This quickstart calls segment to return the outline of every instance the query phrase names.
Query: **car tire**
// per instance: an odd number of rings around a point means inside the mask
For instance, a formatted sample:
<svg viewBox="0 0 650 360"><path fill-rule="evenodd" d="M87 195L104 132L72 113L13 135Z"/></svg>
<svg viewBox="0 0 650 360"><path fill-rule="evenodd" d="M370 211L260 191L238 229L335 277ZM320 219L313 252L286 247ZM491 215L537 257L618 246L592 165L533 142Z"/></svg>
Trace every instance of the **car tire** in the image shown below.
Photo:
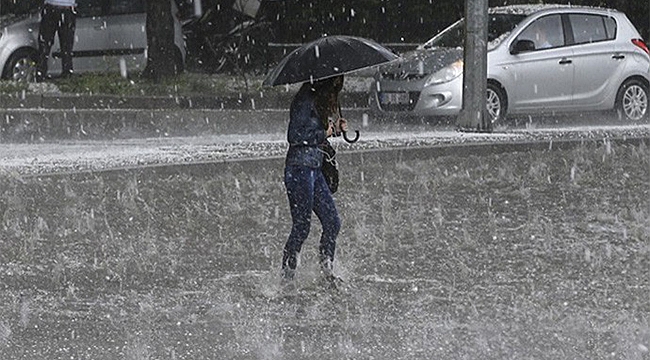
<svg viewBox="0 0 650 360"><path fill-rule="evenodd" d="M507 114L507 98L503 89L499 85L492 82L489 82L487 86L487 94L486 103L487 113L493 126L504 125Z"/></svg>
<svg viewBox="0 0 650 360"><path fill-rule="evenodd" d="M638 79L631 79L624 82L617 93L615 109L619 120L623 121L636 122L642 121L648 119L648 86L645 82Z"/></svg>
<svg viewBox="0 0 650 360"><path fill-rule="evenodd" d="M3 79L18 81L24 81L31 82L35 80L36 70L37 54L35 50L22 48L16 51L10 56L3 70L2 75Z"/></svg>

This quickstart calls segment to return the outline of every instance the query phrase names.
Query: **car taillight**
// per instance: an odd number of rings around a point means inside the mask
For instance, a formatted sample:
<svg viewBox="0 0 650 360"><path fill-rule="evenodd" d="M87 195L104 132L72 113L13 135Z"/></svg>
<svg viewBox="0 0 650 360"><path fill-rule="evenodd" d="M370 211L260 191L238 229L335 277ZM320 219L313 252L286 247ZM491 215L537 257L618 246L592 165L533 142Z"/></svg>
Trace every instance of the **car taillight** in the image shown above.
<svg viewBox="0 0 650 360"><path fill-rule="evenodd" d="M631 39L632 43L643 50L646 54L650 55L650 51L648 47L644 42L642 39Z"/></svg>

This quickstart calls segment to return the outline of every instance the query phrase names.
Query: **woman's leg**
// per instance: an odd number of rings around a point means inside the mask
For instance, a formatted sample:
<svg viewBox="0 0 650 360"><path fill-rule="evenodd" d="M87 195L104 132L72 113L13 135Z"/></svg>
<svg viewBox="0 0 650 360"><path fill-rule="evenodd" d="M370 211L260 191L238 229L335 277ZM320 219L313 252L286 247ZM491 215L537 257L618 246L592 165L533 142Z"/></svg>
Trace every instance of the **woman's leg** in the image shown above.
<svg viewBox="0 0 650 360"><path fill-rule="evenodd" d="M315 175L314 188L314 193L313 210L321 222L323 230L319 249L321 265L325 271L331 271L331 264L333 263L336 245L336 240L341 227L341 223L332 194L320 169Z"/></svg>
<svg viewBox="0 0 650 360"><path fill-rule="evenodd" d="M303 243L306 239L310 230L311 213L313 205L314 183L314 173L320 173L320 169L312 169L307 167L297 166L287 166L285 169L285 181L292 219L292 229L284 248L283 254L282 267L285 277L292 278L297 265L297 255L300 251Z"/></svg>

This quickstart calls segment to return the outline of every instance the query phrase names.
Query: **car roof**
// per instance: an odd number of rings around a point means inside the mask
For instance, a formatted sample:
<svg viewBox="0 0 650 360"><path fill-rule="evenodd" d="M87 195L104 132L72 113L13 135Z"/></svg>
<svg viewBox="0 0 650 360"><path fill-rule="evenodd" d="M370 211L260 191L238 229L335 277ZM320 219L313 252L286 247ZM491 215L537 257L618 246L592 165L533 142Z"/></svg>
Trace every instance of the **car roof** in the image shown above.
<svg viewBox="0 0 650 360"><path fill-rule="evenodd" d="M618 10L599 7L581 6L561 4L522 4L518 5L512 5L489 8L489 14L511 14L528 16L536 13L548 11L561 10L582 10L614 12L618 12Z"/></svg>

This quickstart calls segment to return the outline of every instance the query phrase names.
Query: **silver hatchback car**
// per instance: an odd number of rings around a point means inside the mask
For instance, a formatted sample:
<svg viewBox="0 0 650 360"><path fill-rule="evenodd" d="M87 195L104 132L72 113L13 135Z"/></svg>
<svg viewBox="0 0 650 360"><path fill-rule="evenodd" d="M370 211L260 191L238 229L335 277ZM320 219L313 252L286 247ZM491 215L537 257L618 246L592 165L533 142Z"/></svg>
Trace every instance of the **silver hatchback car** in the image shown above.
<svg viewBox="0 0 650 360"><path fill-rule="evenodd" d="M650 75L650 57L648 48L624 13L609 9L552 5L513 5L502 7L490 8L488 30L488 71L487 109L495 126L505 121L507 114L552 114L562 112L616 110L620 118L630 121L639 121L648 119L648 94ZM464 23L461 19L415 50L404 54L401 61L379 68L370 91L370 108L379 117L390 115L441 116L457 115L462 108L462 88Z"/></svg>
<svg viewBox="0 0 650 360"><path fill-rule="evenodd" d="M73 52L74 73L94 72L142 71L146 65L147 40L145 27L146 15L143 0L84 0L78 2L75 37ZM34 79L38 47L38 35L40 15L37 11L20 16L5 16L0 19L0 66L2 78L19 81L30 81ZM175 42L177 50L175 58L178 68L182 69L185 57L185 47L180 21L175 17ZM57 76L61 71L60 45L56 36L48 66L49 74ZM172 9L174 16L179 12ZM176 5L172 0L173 9Z"/></svg>

